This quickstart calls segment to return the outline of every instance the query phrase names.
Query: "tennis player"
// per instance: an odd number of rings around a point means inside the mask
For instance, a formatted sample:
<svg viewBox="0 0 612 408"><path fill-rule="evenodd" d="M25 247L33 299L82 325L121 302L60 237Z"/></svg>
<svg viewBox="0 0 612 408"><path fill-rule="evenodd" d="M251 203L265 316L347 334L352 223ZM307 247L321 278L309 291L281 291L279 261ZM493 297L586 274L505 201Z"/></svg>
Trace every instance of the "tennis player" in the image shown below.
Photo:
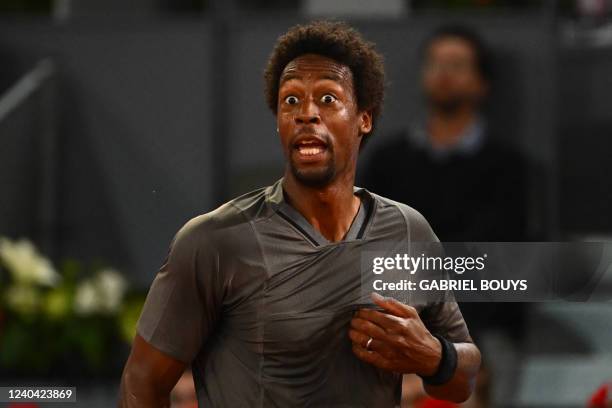
<svg viewBox="0 0 612 408"><path fill-rule="evenodd" d="M265 71L267 104L276 116L279 138L287 161L283 177L273 184L237 198L213 211L190 220L176 234L166 260L152 284L138 325L133 347L122 376L120 407L168 407L169 393L188 364L192 366L199 404L204 407L394 407L400 403L402 374L414 373L422 378L427 392L435 398L460 402L469 398L480 363L480 352L472 341L457 304L452 300L410 304L374 295L364 301L360 273L360 254L384 242L437 242L437 238L424 218L413 209L354 186L357 159L364 140L369 137L381 111L384 93L384 72L381 56L357 31L339 22L316 22L294 27L278 39ZM407 175L389 174L390 179Z"/></svg>

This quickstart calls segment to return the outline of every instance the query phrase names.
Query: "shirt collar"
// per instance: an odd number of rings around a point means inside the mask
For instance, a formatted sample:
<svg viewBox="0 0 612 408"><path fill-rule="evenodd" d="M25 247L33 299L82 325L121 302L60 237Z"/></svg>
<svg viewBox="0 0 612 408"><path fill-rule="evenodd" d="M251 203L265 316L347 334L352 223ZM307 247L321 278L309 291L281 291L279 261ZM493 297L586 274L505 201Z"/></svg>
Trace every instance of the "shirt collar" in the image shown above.
<svg viewBox="0 0 612 408"><path fill-rule="evenodd" d="M331 243L311 226L305 218L292 206L286 201L284 191L282 186L283 178L281 178L266 190L267 200L271 205L275 212L279 212L293 221L310 239L314 243L319 246ZM369 223L373 202L373 198L369 192L364 188L353 186L354 194L360 198L361 203L358 211L346 235L342 241L348 241L362 238Z"/></svg>
<svg viewBox="0 0 612 408"><path fill-rule="evenodd" d="M443 147L436 147L431 144L429 136L423 123L418 123L412 126L412 130L409 134L409 137L414 144L428 151L429 154L435 158L443 159L452 154L457 154L467 156L476 153L481 147L484 141L484 134L486 126L485 120L479 116L476 120L467 127L457 140L456 144Z"/></svg>

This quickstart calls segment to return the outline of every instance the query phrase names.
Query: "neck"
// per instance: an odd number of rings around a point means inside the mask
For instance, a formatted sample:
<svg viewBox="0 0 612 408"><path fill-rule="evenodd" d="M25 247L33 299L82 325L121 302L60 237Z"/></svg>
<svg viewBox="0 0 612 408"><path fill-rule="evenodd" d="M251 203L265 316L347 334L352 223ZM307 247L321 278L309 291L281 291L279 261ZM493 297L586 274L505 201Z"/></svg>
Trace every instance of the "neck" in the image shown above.
<svg viewBox="0 0 612 408"><path fill-rule="evenodd" d="M461 137L469 126L477 120L477 112L470 107L463 107L452 113L442 112L438 110L434 110L430 115L427 123L430 140L434 147L449 147L458 143Z"/></svg>
<svg viewBox="0 0 612 408"><path fill-rule="evenodd" d="M290 204L305 217L308 222L328 240L332 242L337 242L343 239L350 227L359 209L360 199L354 195L353 190L355 173L349 174L344 177L339 176L328 185L320 188L308 187L296 180L291 171L286 170L283 181L283 187Z"/></svg>

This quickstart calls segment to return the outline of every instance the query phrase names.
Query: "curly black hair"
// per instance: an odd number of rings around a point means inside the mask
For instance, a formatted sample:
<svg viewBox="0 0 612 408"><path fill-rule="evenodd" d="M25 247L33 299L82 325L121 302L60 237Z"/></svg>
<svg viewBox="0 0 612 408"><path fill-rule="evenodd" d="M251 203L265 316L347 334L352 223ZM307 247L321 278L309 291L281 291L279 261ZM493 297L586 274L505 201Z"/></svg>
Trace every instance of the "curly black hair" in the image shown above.
<svg viewBox="0 0 612 408"><path fill-rule="evenodd" d="M280 36L270 56L264 73L265 83L265 93L267 104L274 114L277 114L279 83L281 74L288 63L300 56L306 54L315 54L330 58L349 67L353 77L353 85L359 109L371 111L373 127L381 112L384 96L384 68L382 56L376 51L373 43L366 41L358 31L343 22L335 21L315 21L307 24L293 26L284 35Z"/></svg>

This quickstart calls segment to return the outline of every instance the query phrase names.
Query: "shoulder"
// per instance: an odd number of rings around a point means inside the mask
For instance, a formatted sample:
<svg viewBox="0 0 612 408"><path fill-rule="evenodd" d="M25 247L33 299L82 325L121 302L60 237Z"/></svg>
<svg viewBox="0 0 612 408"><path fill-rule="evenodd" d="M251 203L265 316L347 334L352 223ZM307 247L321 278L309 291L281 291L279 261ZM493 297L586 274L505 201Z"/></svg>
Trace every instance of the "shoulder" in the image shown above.
<svg viewBox="0 0 612 408"><path fill-rule="evenodd" d="M266 198L266 188L261 188L245 194L225 203L212 211L193 217L182 226L177 233L175 238L175 242L188 243L200 243L204 242L219 244L218 240L232 236L238 236L242 233L251 229L250 222L260 217L265 216L266 212L265 200Z"/></svg>
<svg viewBox="0 0 612 408"><path fill-rule="evenodd" d="M408 134L405 132L395 132L386 136L384 141L381 140L371 147L371 151L370 155L374 157L386 156L391 155L395 155L399 153L406 153L404 152L413 148L412 144L410 143Z"/></svg>
<svg viewBox="0 0 612 408"><path fill-rule="evenodd" d="M404 223L407 229L411 241L417 241L426 242L439 241L426 218L420 212L409 205L369 192L377 203L378 210L377 216L389 219L390 222L398 223L396 222Z"/></svg>

